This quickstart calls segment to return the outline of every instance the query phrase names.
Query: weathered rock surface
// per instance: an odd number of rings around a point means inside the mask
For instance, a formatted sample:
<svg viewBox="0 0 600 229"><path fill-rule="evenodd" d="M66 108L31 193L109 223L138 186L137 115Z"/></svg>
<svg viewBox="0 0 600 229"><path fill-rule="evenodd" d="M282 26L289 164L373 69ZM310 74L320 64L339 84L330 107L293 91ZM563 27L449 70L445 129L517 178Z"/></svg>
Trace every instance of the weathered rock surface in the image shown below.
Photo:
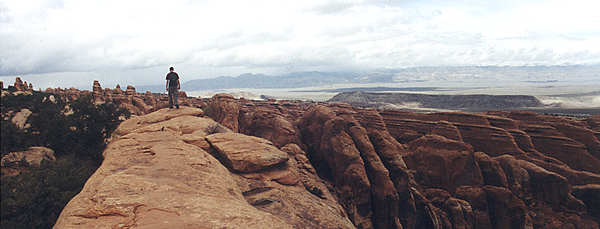
<svg viewBox="0 0 600 229"><path fill-rule="evenodd" d="M286 219L293 224L295 228L354 228L354 226L347 216L343 208L338 204L338 200L333 194L329 192L328 187L318 176L306 157L306 153L294 144L289 144L281 149L285 151L291 156L286 166L276 168L256 174L243 174L238 179L238 185L242 188L244 196L249 203L259 209L280 217Z"/></svg>
<svg viewBox="0 0 600 229"><path fill-rule="evenodd" d="M235 133L220 133L207 136L207 140L216 150L221 158L223 158L227 165L237 172L255 172L279 165L288 161L288 154L278 149L269 141L261 138Z"/></svg>
<svg viewBox="0 0 600 229"><path fill-rule="evenodd" d="M532 228L531 220L527 213L527 209L524 203L506 188L493 186L484 186L483 189L485 191L488 201L488 210L490 214L490 220L493 228Z"/></svg>
<svg viewBox="0 0 600 229"><path fill-rule="evenodd" d="M18 166L39 166L43 160L51 161L55 161L56 159L54 155L54 150L50 149L46 147L29 147L27 150L18 152L12 152L6 155L2 156L1 161L1 167ZM27 164L20 164L24 162Z"/></svg>
<svg viewBox="0 0 600 229"><path fill-rule="evenodd" d="M334 183L341 202L353 223L360 228L372 228L371 190L370 189L371 184L368 178L364 163L362 159L359 151L346 127L350 127L344 119L337 117L334 111L323 106L316 106L307 112L300 122L300 126L305 142L309 142L308 146L312 160L317 162L316 167L327 175Z"/></svg>
<svg viewBox="0 0 600 229"><path fill-rule="evenodd" d="M184 107L178 110L162 110L125 121L120 125L104 153L105 161L87 182L82 191L70 201L61 214L54 228L304 228L322 225L340 228L354 228L345 213L315 174L310 171L311 167L304 162L298 162L295 158L302 158L300 152L279 167L259 175L231 173L219 160L195 144L200 136L210 139L212 135L229 135L230 130L207 118L196 116L204 113L198 109ZM315 184L321 196L314 194L298 182L273 181L265 178L298 177L300 173L307 184ZM247 136L261 145L267 141ZM208 150L218 150L209 146Z"/></svg>
<svg viewBox="0 0 600 229"><path fill-rule="evenodd" d="M18 128L23 129L30 127L28 123L27 125L27 121L29 117L32 113L33 112L26 108L25 108L23 109L22 109L18 112L11 118L11 122L15 124Z"/></svg>
<svg viewBox="0 0 600 229"><path fill-rule="evenodd" d="M196 117L206 115L200 110L187 107L177 110L159 109L166 106L166 96L149 93L139 94L132 86L124 91L120 89L102 89L98 83L91 92L68 89L50 89L60 99L72 100L90 94L100 102L119 102L138 115L124 121L114 134L110 146L105 152L105 162L76 198L65 209L56 228L68 228L72 221L92 225L115 225L136 222L137 228L146 225L159 225L157 219L187 223L192 227L211 227L383 228L598 228L597 187L600 182L598 155L600 119L596 115L584 121L526 112L453 113L449 112L422 114L417 113L356 108L346 104L330 104L277 100L256 101L234 98L224 94L208 99L180 98L180 103L205 109L210 118ZM167 193L177 193L165 199Z"/></svg>
<svg viewBox="0 0 600 229"><path fill-rule="evenodd" d="M238 119L240 106L238 101L234 99L234 97L228 94L215 94L206 109L208 110L207 115L216 121L227 127L235 132L239 132L239 123Z"/></svg>
<svg viewBox="0 0 600 229"><path fill-rule="evenodd" d="M473 186L481 186L484 182L479 165L475 159L474 153L472 148L464 143L450 140L440 136L432 135L427 135L411 142L409 145L409 154L404 157L408 167L416 170L415 179L427 187L438 188L442 188L453 193L458 186L468 185Z"/></svg>
<svg viewBox="0 0 600 229"><path fill-rule="evenodd" d="M293 143L298 145L302 145L299 131L293 120L296 120L295 116L301 113L300 108L294 104L282 102L261 102L257 101L253 102L245 100L241 100L241 104L238 121L239 121L239 132L242 133L268 139L276 146L281 147L288 144Z"/></svg>

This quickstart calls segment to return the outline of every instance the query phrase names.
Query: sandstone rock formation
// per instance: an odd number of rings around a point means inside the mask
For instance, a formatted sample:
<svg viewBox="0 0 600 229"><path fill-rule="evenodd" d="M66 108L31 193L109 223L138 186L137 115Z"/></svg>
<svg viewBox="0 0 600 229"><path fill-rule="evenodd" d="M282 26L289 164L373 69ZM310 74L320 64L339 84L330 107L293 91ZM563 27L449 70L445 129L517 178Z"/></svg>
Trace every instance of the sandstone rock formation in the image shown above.
<svg viewBox="0 0 600 229"><path fill-rule="evenodd" d="M21 129L25 129L29 127L29 125L27 122L27 121L29 117L32 113L33 112L26 108L23 108L18 112L13 115L15 116L12 116L11 121L13 123L19 128Z"/></svg>
<svg viewBox="0 0 600 229"><path fill-rule="evenodd" d="M138 93L134 86L128 85L124 92L118 84L115 89L102 88L99 81L95 80L92 86L92 91L84 90L73 88L64 89L60 88L48 88L42 92L51 94L57 99L65 101L73 101L82 97L91 96L92 100L95 104L114 103L127 110L134 115L143 115L163 108L168 107L168 99L166 94L158 93ZM10 94L15 95L30 95L34 92L32 83L28 84L17 77L14 84L14 92L10 92L6 90L2 90L2 97ZM178 100L180 105L200 107L206 103L201 99L187 97L186 92L180 91Z"/></svg>
<svg viewBox="0 0 600 229"><path fill-rule="evenodd" d="M120 225L132 228L163 223L182 222L190 226L246 228L280 227L319 228L599 228L598 204L600 119L595 115L585 121L520 111L475 113L450 112L432 113L417 113L356 108L346 104L272 100L260 101L237 99L223 93L208 99L182 98L182 104L203 108L206 112L188 107L177 110L165 110L166 96L149 93L139 94L132 88L124 92L119 89L103 89L95 83L93 95L105 102L120 102L139 115L123 122L114 133L103 164L77 197L72 200L62 213L56 228L69 228L78 223L89 225ZM62 98L72 99L86 94L81 91L57 89ZM176 193L163 200L164 194Z"/></svg>
<svg viewBox="0 0 600 229"><path fill-rule="evenodd" d="M219 152L219 147L208 146L204 141L218 142L223 139L230 139L229 146L235 148L236 137L242 138L240 144L260 145L267 144L266 140L227 133L231 131L208 118L199 117L203 112L198 109L183 107L178 110L163 109L144 116L138 116L123 122L116 131L104 154L105 159L101 166L88 181L81 192L69 202L61 214L54 228L314 228L319 227L342 228L354 228L343 210L328 191L307 162L299 148L288 146L291 155L278 150L277 155L284 154L288 161L279 162L279 166L270 169L241 174L229 169L207 151ZM314 189L320 191L310 191L306 187L312 184ZM220 150L232 150L228 146Z"/></svg>
<svg viewBox="0 0 600 229"><path fill-rule="evenodd" d="M237 133L239 129L239 124L238 120L239 114L239 102L233 98L233 96L226 94L217 94L212 97L210 104L206 107L207 115Z"/></svg>
<svg viewBox="0 0 600 229"><path fill-rule="evenodd" d="M279 165L288 161L288 154L274 147L268 140L236 133L222 133L220 134L214 134L206 137L206 140L215 148L219 155L226 163L232 169L238 172L255 172Z"/></svg>
<svg viewBox="0 0 600 229"><path fill-rule="evenodd" d="M64 100L70 101L85 96L92 96L93 100L95 104L112 103L116 103L129 111L134 115L143 115L163 108L168 107L168 99L166 94L152 93L148 92L144 93L138 93L134 87L129 84L124 92L118 84L114 89L102 88L99 82L95 80L92 87L92 91L82 91L75 89L54 89L48 88L45 92L57 95ZM192 104L201 104L201 100L196 98L188 98L185 92L181 92L178 99L180 105L189 106L195 106Z"/></svg>
<svg viewBox="0 0 600 229"><path fill-rule="evenodd" d="M572 167L576 162L539 148L523 120L512 117L510 113L495 112L478 114L468 113L441 113L421 114L405 112L387 111L380 112L339 104L303 106L301 117L286 115L289 110L284 107L265 104L274 102L249 102L241 99L243 106L239 117L240 129L251 135L269 136L282 130L267 123L264 128L242 128L250 123L266 123L275 118L284 118L298 129L288 128L306 147L308 157L322 177L332 182L342 205L355 225L366 228L389 228L401 224L403 228L543 228L568 226L598 228L597 219L586 210L587 205L570 192L572 185L595 184L600 183L599 176L591 167L580 166ZM541 126L541 121L559 131L540 133L560 136L583 145L581 155L595 155L597 134L588 123L541 115L512 112L517 116L534 116L527 119ZM555 150L567 147L557 144ZM258 110L264 115L254 115Z"/></svg>
<svg viewBox="0 0 600 229"><path fill-rule="evenodd" d="M51 161L55 161L56 159L54 155L54 151L46 147L29 147L27 150L18 152L12 152L6 155L2 156L1 160L1 164L0 166L4 167L17 166L39 166L43 160ZM26 164L20 164L24 162Z"/></svg>
<svg viewBox="0 0 600 229"><path fill-rule="evenodd" d="M242 133L268 139L275 145L279 147L292 143L299 145L303 145L300 136L298 128L296 126L295 121L299 118L303 111L302 104L293 103L285 101L256 101L240 100L240 108L238 120L239 124L239 132Z"/></svg>
<svg viewBox="0 0 600 229"><path fill-rule="evenodd" d="M25 91L25 86L23 82L20 77L16 77L15 82L13 85L17 91Z"/></svg>

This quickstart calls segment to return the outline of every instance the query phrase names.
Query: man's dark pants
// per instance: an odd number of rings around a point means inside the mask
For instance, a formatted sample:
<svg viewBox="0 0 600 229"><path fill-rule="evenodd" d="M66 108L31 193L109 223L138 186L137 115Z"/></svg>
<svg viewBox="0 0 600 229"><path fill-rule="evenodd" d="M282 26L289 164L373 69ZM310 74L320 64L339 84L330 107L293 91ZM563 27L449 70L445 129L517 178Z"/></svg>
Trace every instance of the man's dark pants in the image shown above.
<svg viewBox="0 0 600 229"><path fill-rule="evenodd" d="M168 88L169 106L171 108L173 108L173 103L175 103L175 105L178 109L179 108L178 99L178 91L177 87L170 87Z"/></svg>

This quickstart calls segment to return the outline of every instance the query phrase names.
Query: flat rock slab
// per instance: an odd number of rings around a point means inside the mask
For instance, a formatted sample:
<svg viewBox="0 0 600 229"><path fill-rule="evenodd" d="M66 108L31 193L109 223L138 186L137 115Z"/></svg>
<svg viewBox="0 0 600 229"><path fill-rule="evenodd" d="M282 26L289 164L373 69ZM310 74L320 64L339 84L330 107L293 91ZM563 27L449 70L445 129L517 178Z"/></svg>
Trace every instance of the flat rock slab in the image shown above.
<svg viewBox="0 0 600 229"><path fill-rule="evenodd" d="M146 115L140 116L134 116L127 120L123 121L117 129L113 132L112 137L118 137L123 136L130 133L143 127L173 119L174 118L186 116L203 116L203 110L196 108L188 107L184 106L179 109L171 109L165 108Z"/></svg>
<svg viewBox="0 0 600 229"><path fill-rule="evenodd" d="M288 155L274 146L270 141L261 138L235 133L217 133L206 137L207 141L215 148L220 156L230 168L238 172L246 173L259 171L271 167L287 162L288 158Z"/></svg>

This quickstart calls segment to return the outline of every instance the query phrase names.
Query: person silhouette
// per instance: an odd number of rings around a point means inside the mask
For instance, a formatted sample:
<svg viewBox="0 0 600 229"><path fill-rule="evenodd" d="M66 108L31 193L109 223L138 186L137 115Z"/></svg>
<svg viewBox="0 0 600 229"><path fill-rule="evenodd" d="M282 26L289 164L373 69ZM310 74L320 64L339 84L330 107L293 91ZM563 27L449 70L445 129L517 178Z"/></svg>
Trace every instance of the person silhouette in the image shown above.
<svg viewBox="0 0 600 229"><path fill-rule="evenodd" d="M179 75L174 71L174 67L169 67L169 72L166 76L166 90L168 91L169 103L169 107L173 109L173 104L175 104L176 108L179 109L178 98L178 91L180 87Z"/></svg>

